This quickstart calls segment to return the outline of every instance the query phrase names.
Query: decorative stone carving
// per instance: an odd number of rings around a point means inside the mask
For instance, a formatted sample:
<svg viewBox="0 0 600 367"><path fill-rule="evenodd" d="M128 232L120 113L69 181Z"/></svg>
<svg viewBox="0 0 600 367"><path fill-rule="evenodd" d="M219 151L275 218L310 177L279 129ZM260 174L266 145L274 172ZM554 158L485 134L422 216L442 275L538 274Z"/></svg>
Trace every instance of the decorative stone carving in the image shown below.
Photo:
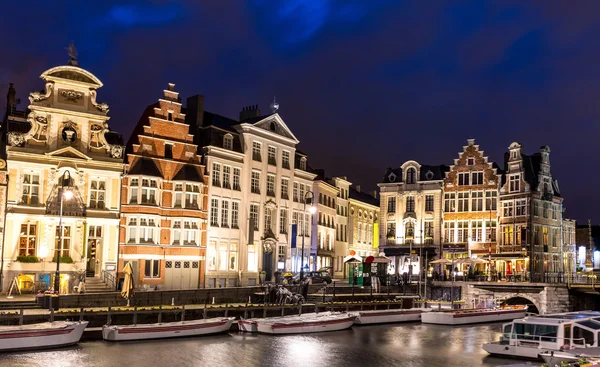
<svg viewBox="0 0 600 367"><path fill-rule="evenodd" d="M31 125L31 128L24 138L27 139L31 138L39 142L47 141L47 133L48 121L46 117L37 115L35 112L31 112L28 116L28 120Z"/></svg>
<svg viewBox="0 0 600 367"><path fill-rule="evenodd" d="M98 103L96 99L97 98L97 94L96 90L92 89L90 89L90 101L95 108L101 112L106 113L110 110L108 104L104 103Z"/></svg>
<svg viewBox="0 0 600 367"><path fill-rule="evenodd" d="M8 144L15 147L22 146L25 144L25 138L24 134L16 132L9 132L8 135Z"/></svg>
<svg viewBox="0 0 600 367"><path fill-rule="evenodd" d="M90 135L89 144L90 148L101 148L107 145L104 135L104 133L108 130L108 126L105 122L103 126L97 123L90 126Z"/></svg>
<svg viewBox="0 0 600 367"><path fill-rule="evenodd" d="M269 253L273 252L273 246L271 242L269 241L264 241L263 244L263 252L265 253Z"/></svg>
<svg viewBox="0 0 600 367"><path fill-rule="evenodd" d="M71 121L66 121L63 125L61 132L61 137L64 143L68 144L72 144L76 141L78 137L77 130L77 124Z"/></svg>
<svg viewBox="0 0 600 367"><path fill-rule="evenodd" d="M77 172L77 176L76 185L80 193L84 193L85 187L85 175L84 171L80 170L78 171Z"/></svg>
<svg viewBox="0 0 600 367"><path fill-rule="evenodd" d="M109 148L109 153L112 158L117 158L119 159L123 157L124 147L125 146L115 145L110 145Z"/></svg>
<svg viewBox="0 0 600 367"><path fill-rule="evenodd" d="M51 168L49 172L48 181L48 182L53 183L57 182L56 181L56 178L57 172L56 168Z"/></svg>
<svg viewBox="0 0 600 367"><path fill-rule="evenodd" d="M54 83L52 82L47 82L45 86L45 91L43 95L42 92L31 92L29 96L30 103L43 101L44 100L50 97L53 88L52 88Z"/></svg>
<svg viewBox="0 0 600 367"><path fill-rule="evenodd" d="M60 95L70 101L75 102L76 102L83 97L83 93L72 90L64 90L62 91L61 91Z"/></svg>

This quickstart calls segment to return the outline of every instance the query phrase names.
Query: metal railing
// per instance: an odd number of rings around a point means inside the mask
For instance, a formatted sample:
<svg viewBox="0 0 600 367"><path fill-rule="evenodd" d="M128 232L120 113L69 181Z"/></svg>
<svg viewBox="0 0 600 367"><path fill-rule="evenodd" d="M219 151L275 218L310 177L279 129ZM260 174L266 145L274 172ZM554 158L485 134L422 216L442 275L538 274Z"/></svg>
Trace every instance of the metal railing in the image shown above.
<svg viewBox="0 0 600 367"><path fill-rule="evenodd" d="M509 337L503 332L501 336L499 342L506 342L515 341L517 345L530 346L539 346L542 342L546 342L555 343L562 341L561 347L568 346L570 347L571 345L584 347L586 342L585 338L577 338L571 337L569 338L553 336L544 335L516 334L511 332ZM565 345L565 339L567 342ZM577 343L581 342L582 344Z"/></svg>
<svg viewBox="0 0 600 367"><path fill-rule="evenodd" d="M104 283L105 283L113 289L116 290L117 286L117 279L116 275L112 272L104 270L102 270L101 274L101 278Z"/></svg>

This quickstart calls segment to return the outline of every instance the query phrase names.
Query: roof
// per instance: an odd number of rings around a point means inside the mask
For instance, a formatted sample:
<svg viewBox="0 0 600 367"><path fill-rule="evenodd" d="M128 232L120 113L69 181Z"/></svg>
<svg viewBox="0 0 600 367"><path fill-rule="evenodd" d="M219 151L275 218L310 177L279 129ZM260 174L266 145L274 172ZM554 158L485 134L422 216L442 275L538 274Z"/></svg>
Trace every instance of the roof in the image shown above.
<svg viewBox="0 0 600 367"><path fill-rule="evenodd" d="M199 172L196 166L188 165L190 164L186 164L182 166L182 167L173 178L172 180L177 181L185 181L200 182L204 182L204 181Z"/></svg>
<svg viewBox="0 0 600 367"><path fill-rule="evenodd" d="M379 207L380 203L379 199L376 198L366 193L358 191L353 187L350 187L349 192L349 197L356 200L375 206Z"/></svg>
<svg viewBox="0 0 600 367"><path fill-rule="evenodd" d="M114 131L107 131L104 136L108 144L113 145L118 145L123 146L124 144L124 140L122 135L121 134Z"/></svg>
<svg viewBox="0 0 600 367"><path fill-rule="evenodd" d="M252 124L267 118L275 114L276 113L273 113L269 114L255 117L247 118L240 122L244 123L247 123Z"/></svg>
<svg viewBox="0 0 600 367"><path fill-rule="evenodd" d="M137 160L135 164L130 169L128 172L129 175L139 175L157 177L164 178L162 174L153 159L142 157Z"/></svg>
<svg viewBox="0 0 600 367"><path fill-rule="evenodd" d="M446 165L421 165L420 172L420 176L418 181L429 181L444 180L446 172L450 171L450 167ZM388 168L385 173L383 177L382 183L402 182L403 172L402 168ZM427 173L431 172L431 174Z"/></svg>

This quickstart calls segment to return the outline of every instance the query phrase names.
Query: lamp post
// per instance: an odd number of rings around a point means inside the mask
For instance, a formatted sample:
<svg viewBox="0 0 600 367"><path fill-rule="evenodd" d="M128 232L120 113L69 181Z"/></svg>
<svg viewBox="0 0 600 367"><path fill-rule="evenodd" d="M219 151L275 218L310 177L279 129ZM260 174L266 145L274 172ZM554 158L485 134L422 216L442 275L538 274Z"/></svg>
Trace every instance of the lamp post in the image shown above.
<svg viewBox="0 0 600 367"><path fill-rule="evenodd" d="M314 198L314 193L311 191L307 191L303 198L303 216L306 212L306 208L307 202L310 206L309 210L311 215L311 226L312 224L312 214L314 214L316 210L313 204ZM305 234L303 229L302 238L301 263L300 280L301 282L304 278L304 252Z"/></svg>
<svg viewBox="0 0 600 367"><path fill-rule="evenodd" d="M54 285L54 290L56 294L60 294L60 260L62 252L62 241L63 227L62 223L63 213L63 200L70 200L73 196L73 192L67 188L65 191L65 187L68 187L70 182L70 174L66 170L61 179L61 185L58 190L58 194L60 202L59 223L58 244L57 242L58 251L56 255L57 257L57 264Z"/></svg>

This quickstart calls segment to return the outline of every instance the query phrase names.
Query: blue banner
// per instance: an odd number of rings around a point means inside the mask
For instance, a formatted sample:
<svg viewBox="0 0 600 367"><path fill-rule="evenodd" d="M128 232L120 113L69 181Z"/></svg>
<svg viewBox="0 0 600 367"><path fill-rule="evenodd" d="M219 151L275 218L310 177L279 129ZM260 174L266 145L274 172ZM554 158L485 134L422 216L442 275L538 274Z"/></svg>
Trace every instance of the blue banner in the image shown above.
<svg viewBox="0 0 600 367"><path fill-rule="evenodd" d="M297 224L292 224L291 237L291 248L296 248L297 229Z"/></svg>

